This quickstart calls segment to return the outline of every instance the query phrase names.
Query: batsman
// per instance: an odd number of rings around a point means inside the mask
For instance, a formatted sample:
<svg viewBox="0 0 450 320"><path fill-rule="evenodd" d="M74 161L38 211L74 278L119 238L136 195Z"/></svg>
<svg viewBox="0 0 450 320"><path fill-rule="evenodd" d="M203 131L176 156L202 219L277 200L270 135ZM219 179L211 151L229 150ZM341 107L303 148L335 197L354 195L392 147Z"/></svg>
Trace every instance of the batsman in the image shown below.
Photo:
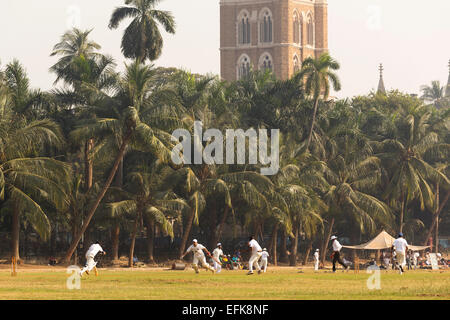
<svg viewBox="0 0 450 320"><path fill-rule="evenodd" d="M97 242L91 245L86 253L86 264L84 268L80 271L80 277L86 272L89 276L89 273L93 268L96 276L98 276L98 272L96 267L97 263L94 258L99 254L105 255L106 253L102 248L100 245L99 241L95 241Z"/></svg>
<svg viewBox="0 0 450 320"><path fill-rule="evenodd" d="M195 239L194 238L192 245L188 248L186 252L181 258L182 260L189 252L193 252L194 256L193 261L193 267L195 271L198 275L199 272L198 267L198 261L205 268L209 270L214 274L215 273L215 269L206 262L206 260L205 253L215 261L220 264L220 261L217 261L206 248Z"/></svg>

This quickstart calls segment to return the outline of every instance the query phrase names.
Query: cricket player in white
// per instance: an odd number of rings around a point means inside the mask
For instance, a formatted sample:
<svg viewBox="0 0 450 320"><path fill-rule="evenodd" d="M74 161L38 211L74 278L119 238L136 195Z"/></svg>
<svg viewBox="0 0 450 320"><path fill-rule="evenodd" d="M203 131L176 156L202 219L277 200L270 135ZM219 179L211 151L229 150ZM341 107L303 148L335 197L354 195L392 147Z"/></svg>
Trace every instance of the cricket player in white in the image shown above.
<svg viewBox="0 0 450 320"><path fill-rule="evenodd" d="M314 270L317 271L319 270L319 249L316 249L315 253L314 254Z"/></svg>
<svg viewBox="0 0 450 320"><path fill-rule="evenodd" d="M413 255L413 260L414 270L416 270L418 263L418 257L421 255L417 252L414 252Z"/></svg>
<svg viewBox="0 0 450 320"><path fill-rule="evenodd" d="M268 259L269 255L266 248L264 248L261 254L261 259L262 269L265 274L266 272L268 263Z"/></svg>
<svg viewBox="0 0 450 320"><path fill-rule="evenodd" d="M249 247L251 251L251 256L249 262L249 270L248 275L254 274L253 273L253 266L255 265L257 269L259 274L261 273L261 269L258 263L258 262L262 255L262 248L254 238L254 236L251 236L249 240Z"/></svg>
<svg viewBox="0 0 450 320"><path fill-rule="evenodd" d="M398 237L393 243L393 249L395 249L397 263L400 269L400 273L401 275L404 271L403 267L406 265L406 253L408 249L408 245L406 240L403 238L403 234L399 233Z"/></svg>
<svg viewBox="0 0 450 320"><path fill-rule="evenodd" d="M99 241L95 242L97 243L92 244L86 253L85 258L86 256L86 264L84 268L80 271L80 275L81 277L85 271L88 275L91 270L95 268L95 272L97 276L98 275L96 267L97 262L94 261L95 256L100 252L104 254L106 254L106 253L102 248L99 243Z"/></svg>
<svg viewBox="0 0 450 320"><path fill-rule="evenodd" d="M215 269L210 266L206 261L206 258L204 252L206 252L208 256L211 256L210 252L202 245L197 243L199 242L195 238L192 245L188 248L186 252L181 258L182 260L189 252L193 252L194 256L193 261L193 267L196 273L199 273L198 266L198 262L200 262L201 266L209 270L214 274L215 273Z"/></svg>
<svg viewBox="0 0 450 320"><path fill-rule="evenodd" d="M213 254L213 258L214 268L218 274L219 272L220 274L222 265L221 265L220 261L220 256L223 256L222 246L221 243L218 243L216 248L214 249Z"/></svg>

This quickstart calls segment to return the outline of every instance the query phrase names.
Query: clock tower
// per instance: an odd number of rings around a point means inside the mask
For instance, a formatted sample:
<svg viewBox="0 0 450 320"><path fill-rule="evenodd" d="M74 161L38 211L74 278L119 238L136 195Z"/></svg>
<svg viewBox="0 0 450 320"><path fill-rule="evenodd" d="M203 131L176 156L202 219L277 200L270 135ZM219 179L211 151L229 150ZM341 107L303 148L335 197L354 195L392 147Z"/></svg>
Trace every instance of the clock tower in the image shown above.
<svg viewBox="0 0 450 320"><path fill-rule="evenodd" d="M301 68L301 63L308 57L317 57L328 50L328 27L327 0L220 0L221 48L221 77L232 82L244 76L251 70L263 70L270 69L278 79L288 79Z"/></svg>

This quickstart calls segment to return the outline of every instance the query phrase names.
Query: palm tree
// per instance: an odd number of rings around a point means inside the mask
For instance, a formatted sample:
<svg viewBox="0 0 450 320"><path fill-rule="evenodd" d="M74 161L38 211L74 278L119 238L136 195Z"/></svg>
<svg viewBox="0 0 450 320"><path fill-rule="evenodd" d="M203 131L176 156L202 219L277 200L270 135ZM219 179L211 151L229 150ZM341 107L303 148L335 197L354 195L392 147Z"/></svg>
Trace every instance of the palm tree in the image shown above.
<svg viewBox="0 0 450 320"><path fill-rule="evenodd" d="M319 213L326 207L315 193L297 184L286 184L280 188L280 192L284 199L287 205L290 218L292 225L293 242L292 243L290 259L290 266L296 266L299 238L301 232L305 233L305 236L311 237L311 235L315 233L318 227L322 223L322 219Z"/></svg>
<svg viewBox="0 0 450 320"><path fill-rule="evenodd" d="M69 165L48 157L40 157L39 155L46 146L55 147L61 146L62 141L60 128L53 122L49 120L42 120L29 122L15 114L0 118L0 205L1 211L10 213L12 217L12 254L15 258L20 259L19 250L19 236L21 219L26 219L34 228L44 241L48 239L51 227L48 217L41 206L45 204L52 204L56 209L61 210L66 207L65 194L61 189L60 183L69 180Z"/></svg>
<svg viewBox="0 0 450 320"><path fill-rule="evenodd" d="M323 226L322 214L328 209L325 203L320 199L319 192L323 192L327 186L327 183L323 177L323 172L326 165L312 156L301 152L301 147L295 143L292 136L287 146L284 146L281 150L280 158L286 165L281 168L275 179L277 187L277 191L283 199L284 205L280 206L280 210L285 210L288 214L292 228L292 243L290 259L290 264L295 266L297 258L298 246L300 234L304 235L308 239L312 239L315 235Z"/></svg>
<svg viewBox="0 0 450 320"><path fill-rule="evenodd" d="M6 115L6 106L7 106L10 94L10 91L6 81L6 76L4 70L3 71L0 67L0 116L3 117Z"/></svg>
<svg viewBox="0 0 450 320"><path fill-rule="evenodd" d="M126 29L123 36L121 46L122 52L126 58L134 59L144 64L147 59L153 61L159 58L162 52L163 43L163 39L159 30L158 24L162 25L166 32L173 34L175 33L175 22L171 13L167 11L163 11L154 9L160 0L125 0L126 6L119 7L115 9L111 17L109 24L109 29L116 29L125 18L134 18Z"/></svg>
<svg viewBox="0 0 450 320"><path fill-rule="evenodd" d="M330 221L328 230L325 235L322 250L322 264L326 256L327 245L336 221L345 223L346 229L350 231L350 236L355 240L355 235L359 233L366 233L370 234L377 231L377 227L390 224L392 217L390 208L382 201L373 195L381 181L381 164L379 159L374 156L369 143L356 131L344 127L330 137L330 143L335 145L330 149L324 174L328 184L324 199L329 207L328 213L325 217Z"/></svg>
<svg viewBox="0 0 450 320"><path fill-rule="evenodd" d="M76 235L82 224L83 213L88 197L83 191L82 182L82 175L78 174L75 174L72 179L70 179L65 183L60 183L61 189L64 190L65 197L65 201L67 205L65 209L62 213L65 214L67 220L70 226L72 236ZM75 251L74 258L74 264L76 265L78 262L78 256L77 251Z"/></svg>
<svg viewBox="0 0 450 320"><path fill-rule="evenodd" d="M174 147L170 141L171 136L163 131L156 128L142 121L141 118L149 109L155 108L152 104L152 97L149 92L151 85L153 73L150 67L135 62L127 66L126 71L124 75L119 82L118 93L114 99L107 99L115 107L110 109L113 115L111 118L102 118L94 119L92 123L85 124L78 129L78 135L82 133L88 136L100 136L108 132L119 138L118 143L119 148L107 179L91 208L88 212L82 228L78 234L73 240L63 260L65 262L69 261L75 249L112 182L127 150L130 144L135 148L156 154L158 158L164 162L170 161L170 148L165 147L168 145Z"/></svg>
<svg viewBox="0 0 450 320"><path fill-rule="evenodd" d="M450 109L443 109L439 110L433 110L429 122L431 131L435 132L438 136L438 142L435 147L429 149L424 155L424 160L435 168L447 177L449 177L449 168L447 159L450 151L450 146L448 143L448 125L450 114ZM438 230L437 226L440 219L440 215L445 206L450 198L450 186L440 179L437 181L433 181L435 197L435 206L431 225L427 233L424 243L426 244L435 229L437 234ZM435 153L435 151L437 147L441 150ZM437 235L434 239L438 240ZM446 148L448 152L444 152Z"/></svg>
<svg viewBox="0 0 450 320"><path fill-rule="evenodd" d="M154 163L150 168L144 165L136 168L136 171L130 172L127 176L128 181L125 186L125 200L108 204L113 216L128 214L133 222L133 228L129 256L129 267L133 266L134 247L136 235L138 230L139 224L144 218L149 221L147 232L148 240L153 240L153 227L156 226L173 238L173 227L171 221L173 221L180 215L183 210L190 210L189 206L184 200L177 198L172 192L157 191L158 185L161 181L161 165ZM149 261L153 261L153 241L148 241L152 244L149 248Z"/></svg>
<svg viewBox="0 0 450 320"><path fill-rule="evenodd" d="M8 99L4 101L8 103L6 106L10 108L15 112L19 114L22 114L30 120L37 119L37 113L39 110L38 106L44 98L44 94L39 90L34 90L30 88L30 82L26 70L18 60L13 60L11 63L7 64L3 74L4 90L4 94L7 93Z"/></svg>
<svg viewBox="0 0 450 320"><path fill-rule="evenodd" d="M303 62L302 69L295 77L300 80L305 81L305 92L314 98L314 110L311 125L311 127L306 146L306 150L309 150L316 121L317 111L320 97L323 96L324 100L328 98L330 91L330 81L335 91L339 91L341 88L341 84L339 79L333 71L338 70L340 67L339 63L332 58L328 53L324 53L318 59L308 58Z"/></svg>
<svg viewBox="0 0 450 320"><path fill-rule="evenodd" d="M50 71L56 74L57 78L55 84L62 80L65 84L66 88L52 90L58 104L71 110L76 112L82 118L91 118L95 117L94 106L98 105L98 98L102 99L101 91L108 91L115 85L117 78L114 68L116 65L112 57L103 55L97 52L102 47L88 38L92 30L83 31L76 28L72 30L68 31L61 37L61 41L55 45L51 56L59 56L61 57L56 64L51 67ZM93 182L93 170L92 151L95 145L95 137L88 137L83 141L84 147L85 175L85 191L87 192L91 189Z"/></svg>
<svg viewBox="0 0 450 320"><path fill-rule="evenodd" d="M378 150L377 155L383 162L384 166L389 174L389 179L387 187L384 194L385 198L390 200L392 205L398 203L399 209L399 215L398 228L400 232L403 230L405 213L410 202L416 199L419 201L421 210L425 210L425 206L431 210L434 206L434 195L431 187L429 183L432 181L442 181L448 185L449 179L442 173L437 170L424 160L424 156L430 153L436 157L444 158L448 151L448 145L440 143L436 132L430 130L429 120L430 114L424 106L415 106L406 109L400 110L399 114L394 114L388 120L390 124L389 131L384 140L375 145Z"/></svg>
<svg viewBox="0 0 450 320"><path fill-rule="evenodd" d="M421 98L425 101L430 101L434 104L436 104L440 100L444 98L445 91L445 87L440 85L440 81L436 80L432 81L430 86L425 85L421 87L421 89L422 93L423 93Z"/></svg>
<svg viewBox="0 0 450 320"><path fill-rule="evenodd" d="M277 252L277 248L278 232L281 231L286 234L293 236L292 231L292 223L290 217L288 213L285 212L288 210L282 210L278 207L272 207L272 213L265 223L272 224L272 231L270 241L268 248L271 253L273 263L276 267L278 261L277 256L278 256Z"/></svg>
<svg viewBox="0 0 450 320"><path fill-rule="evenodd" d="M72 66L74 62L77 58L81 58L88 60L97 58L101 56L101 55L95 51L98 50L102 47L97 43L89 39L89 35L93 30L82 30L75 28L66 32L61 38L60 42L54 46L51 56L59 56L61 57L56 64L51 67L50 71L56 74L57 78L54 83L56 84L61 80L65 80L64 77L68 72L68 68Z"/></svg>

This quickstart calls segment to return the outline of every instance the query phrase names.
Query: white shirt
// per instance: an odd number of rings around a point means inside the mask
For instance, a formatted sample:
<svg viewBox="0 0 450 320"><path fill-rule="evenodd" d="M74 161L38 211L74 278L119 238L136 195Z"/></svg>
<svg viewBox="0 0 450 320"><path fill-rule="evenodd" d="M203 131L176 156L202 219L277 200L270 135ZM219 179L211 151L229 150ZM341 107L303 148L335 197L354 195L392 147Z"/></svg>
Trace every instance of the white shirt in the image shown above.
<svg viewBox="0 0 450 320"><path fill-rule="evenodd" d="M198 244L196 246L192 245L187 249L187 252L193 252L195 256L200 257L204 257L204 254L203 249L205 249L204 245Z"/></svg>
<svg viewBox="0 0 450 320"><path fill-rule="evenodd" d="M316 261L320 260L319 259L319 252L315 252L314 255L315 262Z"/></svg>
<svg viewBox="0 0 450 320"><path fill-rule="evenodd" d="M395 240L394 239L393 246L394 246L396 251L398 252L402 252L404 254L406 250L407 245L408 245L406 240L403 238L399 238Z"/></svg>
<svg viewBox="0 0 450 320"><path fill-rule="evenodd" d="M333 251L337 251L338 252L342 249L342 245L339 243L337 239L336 238L333 242L332 247L333 247Z"/></svg>
<svg viewBox="0 0 450 320"><path fill-rule="evenodd" d="M270 256L269 255L267 251L263 251L261 255L261 259L264 260L268 260L266 259Z"/></svg>
<svg viewBox="0 0 450 320"><path fill-rule="evenodd" d="M213 251L213 255L215 259L216 257L217 261L221 255L222 256L223 255L223 251L221 249L217 248Z"/></svg>
<svg viewBox="0 0 450 320"><path fill-rule="evenodd" d="M103 252L103 251L102 247L98 244L94 244L92 245L91 245L86 254L86 256L94 257L96 256L98 252Z"/></svg>
<svg viewBox="0 0 450 320"><path fill-rule="evenodd" d="M249 242L249 245L252 249L252 253L253 255L257 253L258 251L262 251L262 248L261 247L255 239L254 239Z"/></svg>

